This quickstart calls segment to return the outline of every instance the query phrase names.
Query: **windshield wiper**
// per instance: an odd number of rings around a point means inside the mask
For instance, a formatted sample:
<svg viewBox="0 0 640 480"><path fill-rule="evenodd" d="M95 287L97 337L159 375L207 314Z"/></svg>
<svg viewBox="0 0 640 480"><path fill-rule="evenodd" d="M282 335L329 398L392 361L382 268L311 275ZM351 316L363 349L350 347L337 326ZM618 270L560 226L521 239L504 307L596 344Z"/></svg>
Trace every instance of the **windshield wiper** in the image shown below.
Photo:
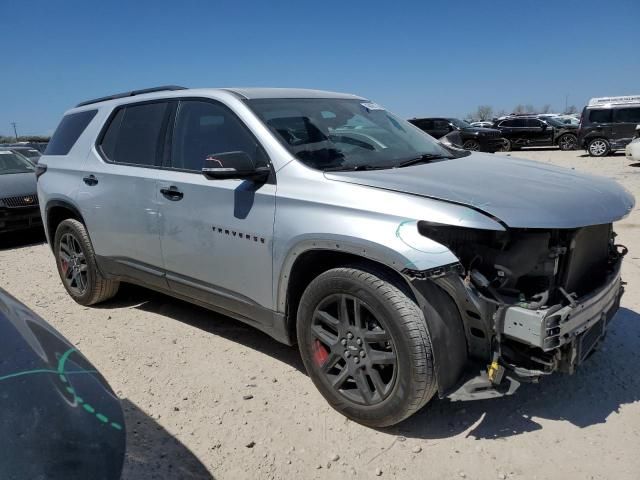
<svg viewBox="0 0 640 480"><path fill-rule="evenodd" d="M378 166L363 164L365 165L357 165L345 166L331 167L323 169L324 172L343 171L364 171L373 170L388 169L393 167L392 165L388 165Z"/></svg>
<svg viewBox="0 0 640 480"><path fill-rule="evenodd" d="M450 159L453 157L443 155L426 153L418 157L407 160L399 163L394 166L394 168L400 168L409 166L421 163L427 163L435 160L444 159Z"/></svg>

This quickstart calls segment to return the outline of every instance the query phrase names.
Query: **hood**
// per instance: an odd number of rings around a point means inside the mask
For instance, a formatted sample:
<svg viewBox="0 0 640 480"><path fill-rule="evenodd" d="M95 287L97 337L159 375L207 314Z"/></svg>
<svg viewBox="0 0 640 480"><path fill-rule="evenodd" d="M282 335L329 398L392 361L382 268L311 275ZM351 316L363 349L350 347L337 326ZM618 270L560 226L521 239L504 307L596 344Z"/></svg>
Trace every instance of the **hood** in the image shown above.
<svg viewBox="0 0 640 480"><path fill-rule="evenodd" d="M26 173L4 174L0 174L0 198L10 197L29 194L35 194L37 189L35 173L32 171Z"/></svg>
<svg viewBox="0 0 640 480"><path fill-rule="evenodd" d="M584 226L610 223L626 216L635 204L634 197L615 181L537 162L496 155L475 153L465 157L402 168L381 170L325 173L328 179L423 196L472 207L498 219L508 226L514 228L576 228Z"/></svg>

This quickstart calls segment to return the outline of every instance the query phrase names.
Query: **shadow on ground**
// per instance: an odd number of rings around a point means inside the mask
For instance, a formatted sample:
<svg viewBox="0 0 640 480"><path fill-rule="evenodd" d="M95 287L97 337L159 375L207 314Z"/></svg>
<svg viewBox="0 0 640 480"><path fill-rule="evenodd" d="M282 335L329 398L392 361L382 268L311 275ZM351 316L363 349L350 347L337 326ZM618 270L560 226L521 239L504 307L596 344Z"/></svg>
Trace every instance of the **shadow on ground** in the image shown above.
<svg viewBox="0 0 640 480"><path fill-rule="evenodd" d="M297 349L280 343L256 329L232 318L219 314L198 306L148 289L128 284L123 284L116 298L103 304L97 305L91 308L109 308L133 307L145 311L165 316L200 329L206 332L241 344L252 349L277 359L305 373L305 369Z"/></svg>
<svg viewBox="0 0 640 480"><path fill-rule="evenodd" d="M433 401L414 416L389 430L405 437L431 439L444 438L466 432L468 437L479 439L496 439L509 437L542 429L538 419L561 421L566 421L579 428L605 423L610 415L618 413L623 406L640 401L640 379L637 374L637 366L640 360L640 314L622 307L611 324L611 330L600 348L572 376L557 374L542 380L540 384L524 384L513 396L491 400L468 402L451 402L445 399Z"/></svg>
<svg viewBox="0 0 640 480"><path fill-rule="evenodd" d="M44 230L40 228L28 230L19 231L0 234L0 251L30 246L45 243L46 241Z"/></svg>
<svg viewBox="0 0 640 480"><path fill-rule="evenodd" d="M383 431L412 438L436 439L450 437L466 431L469 437L492 439L504 438L538 430L543 427L536 419L566 421L580 428L605 422L610 415L615 414L625 405L640 401L640 378L637 374L636 365L640 364L640 314L622 307L611 324L611 330L600 349L591 356L573 376L557 374L544 379L538 384L523 384L514 396L491 400L467 402L453 402L435 399L419 412L400 424ZM251 327L229 318L190 304L143 288L126 285L115 300L104 304L104 308L131 306L166 316L246 346L277 359L305 373L303 364L296 348L283 345Z"/></svg>
<svg viewBox="0 0 640 480"><path fill-rule="evenodd" d="M189 449L133 403L126 399L121 402L125 417L127 433L127 445L122 480L171 479L183 479L187 480L196 479L209 480L214 478L196 456Z"/></svg>

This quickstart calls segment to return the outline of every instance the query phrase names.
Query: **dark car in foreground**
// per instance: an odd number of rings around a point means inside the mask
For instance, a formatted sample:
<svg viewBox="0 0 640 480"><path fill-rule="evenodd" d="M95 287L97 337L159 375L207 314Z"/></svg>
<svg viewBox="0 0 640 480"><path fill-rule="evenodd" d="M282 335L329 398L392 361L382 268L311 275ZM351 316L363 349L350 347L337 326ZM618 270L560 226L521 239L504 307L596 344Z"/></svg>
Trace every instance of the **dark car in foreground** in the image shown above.
<svg viewBox="0 0 640 480"><path fill-rule="evenodd" d="M478 127L473 126L467 122L456 118L415 118L408 121L435 138L439 139L453 132L457 132L460 136L461 142L460 146L466 150L493 153L501 149L503 145L503 141L500 131L495 129Z"/></svg>
<svg viewBox="0 0 640 480"><path fill-rule="evenodd" d="M512 116L499 119L495 122L494 127L500 130L504 138L503 151L517 150L523 147L548 146L557 146L562 150L574 150L577 145L578 126L567 124L553 118L547 118L543 119L533 116Z"/></svg>
<svg viewBox="0 0 640 480"><path fill-rule="evenodd" d="M40 228L42 224L38 201L36 186L36 177L35 173L36 167L20 154L7 150L0 150L0 233L33 228Z"/></svg>
<svg viewBox="0 0 640 480"><path fill-rule="evenodd" d="M72 479L115 480L120 478L125 454L125 426L120 402L106 381L90 362L68 341L45 321L0 288L0 434L2 441L1 479L31 479L64 480Z"/></svg>

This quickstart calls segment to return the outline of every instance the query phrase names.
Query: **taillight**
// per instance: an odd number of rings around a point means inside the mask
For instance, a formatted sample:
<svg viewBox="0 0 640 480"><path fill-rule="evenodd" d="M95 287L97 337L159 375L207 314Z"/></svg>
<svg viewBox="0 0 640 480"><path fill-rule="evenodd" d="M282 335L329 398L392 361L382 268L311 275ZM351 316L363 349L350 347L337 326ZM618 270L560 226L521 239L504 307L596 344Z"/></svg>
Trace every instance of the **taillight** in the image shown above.
<svg viewBox="0 0 640 480"><path fill-rule="evenodd" d="M47 170L47 166L42 164L38 164L37 163L35 172L36 178L37 181L41 175L42 176Z"/></svg>

